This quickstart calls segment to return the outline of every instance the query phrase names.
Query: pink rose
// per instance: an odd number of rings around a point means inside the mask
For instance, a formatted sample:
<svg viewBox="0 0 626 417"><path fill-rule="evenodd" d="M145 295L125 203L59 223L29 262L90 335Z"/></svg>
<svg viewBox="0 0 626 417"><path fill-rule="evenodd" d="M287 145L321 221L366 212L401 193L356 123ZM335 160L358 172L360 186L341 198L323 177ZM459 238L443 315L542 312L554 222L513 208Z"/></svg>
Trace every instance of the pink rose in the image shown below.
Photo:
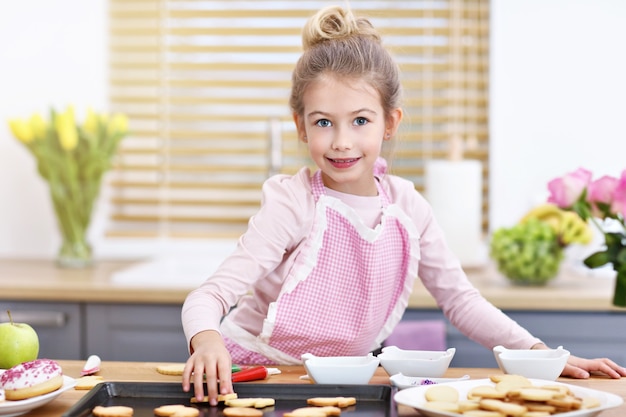
<svg viewBox="0 0 626 417"><path fill-rule="evenodd" d="M576 171L569 173L562 177L551 180L547 185L550 192L549 200L547 201L553 203L562 208L569 208L579 199L585 189L590 183L592 176L592 172L582 168L578 168Z"/></svg>
<svg viewBox="0 0 626 417"><path fill-rule="evenodd" d="M611 206L611 212L615 214L621 214L623 219L626 219L626 170L621 172L621 177L617 183L616 187L613 194L613 200Z"/></svg>
<svg viewBox="0 0 626 417"><path fill-rule="evenodd" d="M587 201L591 204L594 216L599 217L604 217L604 215L598 207L598 203L603 203L610 207L614 198L614 194L619 182L617 178L609 176L603 176L589 184L587 196Z"/></svg>

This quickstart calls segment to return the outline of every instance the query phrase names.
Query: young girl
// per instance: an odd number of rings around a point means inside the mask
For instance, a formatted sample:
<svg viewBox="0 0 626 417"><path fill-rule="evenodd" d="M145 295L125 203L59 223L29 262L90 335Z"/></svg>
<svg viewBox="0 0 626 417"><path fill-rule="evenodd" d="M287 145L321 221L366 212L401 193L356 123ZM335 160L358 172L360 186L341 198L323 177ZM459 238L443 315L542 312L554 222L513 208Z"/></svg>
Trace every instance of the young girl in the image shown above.
<svg viewBox="0 0 626 417"><path fill-rule="evenodd" d="M385 162L380 157L382 143L394 137L403 115L400 106L401 90L397 66L369 21L337 6L321 10L307 22L303 34L304 51L293 73L290 103L299 138L308 145L310 156L319 169L312 174L305 167L294 176L278 175L265 181L261 209L251 220L234 253L196 290L190 293L183 306L182 319L191 354L183 374L183 390L188 391L193 378L196 398L202 398L204 373L211 403L216 405L218 393L232 392L231 362L239 364L300 364L303 352L325 357L363 355L379 347L403 316L415 279L419 276L450 322L470 338L490 349L500 343L509 348L547 348L544 344L484 299L468 280L455 256L451 253L427 203L411 182L385 173ZM572 356L562 375L585 378L594 370L616 378L626 375L626 370L607 359L586 360Z"/></svg>

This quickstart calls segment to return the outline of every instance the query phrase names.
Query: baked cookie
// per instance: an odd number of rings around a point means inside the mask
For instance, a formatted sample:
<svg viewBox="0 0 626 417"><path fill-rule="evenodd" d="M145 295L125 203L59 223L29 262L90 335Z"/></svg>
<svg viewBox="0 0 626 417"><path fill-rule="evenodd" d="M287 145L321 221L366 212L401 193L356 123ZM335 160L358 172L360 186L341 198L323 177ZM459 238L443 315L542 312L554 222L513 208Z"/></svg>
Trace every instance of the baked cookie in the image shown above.
<svg viewBox="0 0 626 417"><path fill-rule="evenodd" d="M76 379L76 384L74 388L77 390L89 390L95 387L99 383L104 381L103 377L98 375L91 375L85 376Z"/></svg>
<svg viewBox="0 0 626 417"><path fill-rule="evenodd" d="M263 408L275 405L275 400L272 398L233 398L231 399L226 399L224 402L226 406L233 407L244 407L259 408Z"/></svg>
<svg viewBox="0 0 626 417"><path fill-rule="evenodd" d="M283 417L327 417L327 414L323 407L301 407L303 408L298 408L291 411L292 412L287 412L283 414Z"/></svg>
<svg viewBox="0 0 626 417"><path fill-rule="evenodd" d="M167 417L172 416L178 411L180 411L187 407L186 406L181 404L172 404L170 405L163 405L158 407L153 410L155 415L159 417Z"/></svg>
<svg viewBox="0 0 626 417"><path fill-rule="evenodd" d="M335 406L341 408L345 408L350 406L356 404L356 397L347 397L339 396L337 397L313 397L307 399L307 404L316 406L320 407L329 406Z"/></svg>
<svg viewBox="0 0 626 417"><path fill-rule="evenodd" d="M247 407L225 407L222 414L226 417L259 417L263 416L263 412L259 409Z"/></svg>
<svg viewBox="0 0 626 417"><path fill-rule="evenodd" d="M237 393L231 393L227 394L219 394L218 397L218 402L226 402L226 401L238 398ZM198 400L194 397L192 397L190 401L193 403L206 403L210 402L208 396L205 396L202 400Z"/></svg>
<svg viewBox="0 0 626 417"><path fill-rule="evenodd" d="M97 417L132 417L135 410L131 407L123 406L97 406L92 409L92 414Z"/></svg>
<svg viewBox="0 0 626 417"><path fill-rule="evenodd" d="M200 413L200 410L196 408L192 407L184 407L184 408L177 410L173 415L172 413L171 417L198 417Z"/></svg>
<svg viewBox="0 0 626 417"><path fill-rule="evenodd" d="M453 387L448 386L444 385L433 385L426 390L424 394L427 401L431 401L444 402L454 403L458 402L459 398L459 392Z"/></svg>
<svg viewBox="0 0 626 417"><path fill-rule="evenodd" d="M425 408L433 409L434 410L447 412L454 413L458 413L461 411L458 403L456 402L443 401L437 400L427 401L424 405Z"/></svg>
<svg viewBox="0 0 626 417"><path fill-rule="evenodd" d="M184 370L185 364L183 363L175 363L171 364L164 364L158 365L156 369L158 373L165 375L182 376Z"/></svg>
<svg viewBox="0 0 626 417"><path fill-rule="evenodd" d="M496 399L484 399L480 401L480 407L485 410L496 411L507 416L521 416L528 411L527 407L522 405L503 401Z"/></svg>

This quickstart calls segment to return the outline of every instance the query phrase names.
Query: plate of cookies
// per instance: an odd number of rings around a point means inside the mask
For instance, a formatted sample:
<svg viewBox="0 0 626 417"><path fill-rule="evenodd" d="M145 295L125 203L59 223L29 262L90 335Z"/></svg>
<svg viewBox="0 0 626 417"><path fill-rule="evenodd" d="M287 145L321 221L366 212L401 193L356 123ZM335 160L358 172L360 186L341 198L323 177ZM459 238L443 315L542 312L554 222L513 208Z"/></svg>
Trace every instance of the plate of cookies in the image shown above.
<svg viewBox="0 0 626 417"><path fill-rule="evenodd" d="M519 375L499 374L488 378L419 386L402 390L393 395L396 403L415 408L423 415L429 417L449 417L486 415L502 417L534 412L530 415L569 417L592 417L607 409L617 407L623 403L623 399L615 394L549 380L531 379Z"/></svg>
<svg viewBox="0 0 626 417"><path fill-rule="evenodd" d="M73 388L76 382L73 378L63 375L63 384L57 390L41 395L21 400L10 400L0 401L0 416L5 417L12 417L22 415L51 401L57 397L63 392Z"/></svg>

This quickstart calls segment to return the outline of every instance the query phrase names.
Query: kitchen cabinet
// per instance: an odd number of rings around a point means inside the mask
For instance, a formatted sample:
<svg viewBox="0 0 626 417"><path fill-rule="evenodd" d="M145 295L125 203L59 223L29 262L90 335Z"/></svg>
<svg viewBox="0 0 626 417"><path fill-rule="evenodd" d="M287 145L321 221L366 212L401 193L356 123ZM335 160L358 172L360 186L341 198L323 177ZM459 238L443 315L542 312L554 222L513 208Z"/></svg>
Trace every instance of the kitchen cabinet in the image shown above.
<svg viewBox="0 0 626 417"><path fill-rule="evenodd" d="M96 354L106 360L173 362L184 362L189 357L180 317L182 305L165 305L87 304L86 309L86 350L91 354Z"/></svg>
<svg viewBox="0 0 626 417"><path fill-rule="evenodd" d="M0 321L8 321L5 310L10 309L15 321L30 323L40 336L40 356L62 359L84 359L95 353L105 360L128 361L183 362L189 357L180 319L181 305L173 304L82 303L31 302L0 300L2 311ZM618 330L626 328L626 314L618 312L509 311L504 311L512 318L550 346L556 347L561 345L576 355L589 358L608 357L621 364L626 364L626 333ZM444 318L441 312L435 309L408 309L402 320L443 320L447 323L446 336L448 347L455 347L457 351L450 366L457 367L497 367L492 352L464 336Z"/></svg>
<svg viewBox="0 0 626 417"><path fill-rule="evenodd" d="M178 362L187 360L188 354L180 320L181 305L162 305L94 303L19 302L0 300L0 306L3 311L10 309L14 321L29 323L37 331L40 341L39 357L62 359L85 359L92 354L98 354L103 360L120 361L139 361ZM9 321L6 312L0 316L0 321Z"/></svg>
<svg viewBox="0 0 626 417"><path fill-rule="evenodd" d="M6 311L10 310L14 322L28 323L34 328L38 335L40 342L40 348L39 357L66 359L78 359L84 357L82 350L81 331L83 323L81 305L77 303L29 302L4 300L0 300L0 323L9 321Z"/></svg>
<svg viewBox="0 0 626 417"><path fill-rule="evenodd" d="M626 315L622 312L580 312L558 311L529 311L503 310L506 314L543 341L549 346L554 347L562 346L574 355L589 358L607 357L622 365L626 365L626 333L620 330L626 329ZM445 320L447 324L446 337L448 347L456 347L456 353L451 363L453 367L497 367L493 353L489 350L467 338L446 320L441 312L437 310L424 310L410 309L405 312L403 320Z"/></svg>

